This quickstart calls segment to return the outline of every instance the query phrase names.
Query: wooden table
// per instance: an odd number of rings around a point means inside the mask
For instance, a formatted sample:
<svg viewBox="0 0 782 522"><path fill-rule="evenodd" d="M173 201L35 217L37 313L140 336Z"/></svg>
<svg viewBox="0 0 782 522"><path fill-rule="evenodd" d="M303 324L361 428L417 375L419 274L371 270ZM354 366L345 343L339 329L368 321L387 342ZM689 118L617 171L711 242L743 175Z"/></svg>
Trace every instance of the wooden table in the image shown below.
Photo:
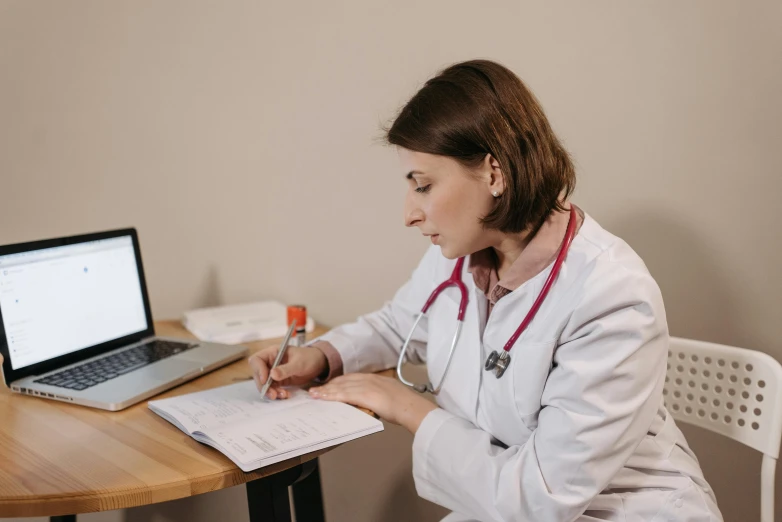
<svg viewBox="0 0 782 522"><path fill-rule="evenodd" d="M247 473L240 470L223 454L196 441L148 409L145 401L120 412L109 412L66 403L14 394L0 385L0 517L50 516L57 521L75 520L74 514L141 506L200 494L246 483L251 522L290 520L287 486L293 484L294 504L298 522L324 519L316 458L330 449L318 451ZM241 360L159 395L155 399L179 395L225 385L250 376L248 362ZM157 335L186 338L194 337L176 321L162 321L155 324ZM280 340L247 343L251 353ZM327 330L319 327L312 335L320 335Z"/></svg>

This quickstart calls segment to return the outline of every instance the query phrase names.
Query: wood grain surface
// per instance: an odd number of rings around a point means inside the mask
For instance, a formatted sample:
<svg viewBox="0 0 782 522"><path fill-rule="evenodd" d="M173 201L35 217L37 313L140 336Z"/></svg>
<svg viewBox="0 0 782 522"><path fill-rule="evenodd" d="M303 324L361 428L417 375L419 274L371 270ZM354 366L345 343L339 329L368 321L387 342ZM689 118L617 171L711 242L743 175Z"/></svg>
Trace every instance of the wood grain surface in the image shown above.
<svg viewBox="0 0 782 522"><path fill-rule="evenodd" d="M120 412L108 412L56 401L14 394L5 387L0 387L0 517L46 516L104 511L149 504L195 495L237 485L290 468L325 453L328 449L312 453L245 474L220 452L197 442L148 409L145 401ZM246 358L153 397L157 399L184 394L229 384L251 375ZM185 338L193 337L177 320L156 322L157 335ZM251 353L269 345L277 344L280 340L246 343ZM320 335L327 330L318 327L312 336Z"/></svg>

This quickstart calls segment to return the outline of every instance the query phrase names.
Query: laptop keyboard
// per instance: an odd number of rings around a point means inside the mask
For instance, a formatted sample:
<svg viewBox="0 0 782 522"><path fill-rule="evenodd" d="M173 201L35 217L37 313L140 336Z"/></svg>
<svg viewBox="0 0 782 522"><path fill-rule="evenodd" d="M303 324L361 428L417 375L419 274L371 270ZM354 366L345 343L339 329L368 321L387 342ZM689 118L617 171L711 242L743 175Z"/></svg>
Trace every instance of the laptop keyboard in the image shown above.
<svg viewBox="0 0 782 522"><path fill-rule="evenodd" d="M198 346L198 344L194 344L159 340L154 340L136 347L73 367L37 380L34 382L80 391L125 374L171 356L178 354Z"/></svg>

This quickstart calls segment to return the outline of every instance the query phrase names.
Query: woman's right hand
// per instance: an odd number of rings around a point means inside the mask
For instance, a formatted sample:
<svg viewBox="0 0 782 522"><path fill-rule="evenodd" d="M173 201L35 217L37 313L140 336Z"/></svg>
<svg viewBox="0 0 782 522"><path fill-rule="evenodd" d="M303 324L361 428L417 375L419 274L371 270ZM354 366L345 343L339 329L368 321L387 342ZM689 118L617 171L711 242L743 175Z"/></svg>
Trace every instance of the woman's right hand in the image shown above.
<svg viewBox="0 0 782 522"><path fill-rule="evenodd" d="M301 347L289 346L280 364L271 373L273 381L266 395L270 399L283 399L288 398L288 391L281 387L285 386L306 384L325 372L328 366L325 354L317 348L311 347ZM269 374L269 370L273 364L280 346L271 346L255 353L248 359L257 388L261 391Z"/></svg>

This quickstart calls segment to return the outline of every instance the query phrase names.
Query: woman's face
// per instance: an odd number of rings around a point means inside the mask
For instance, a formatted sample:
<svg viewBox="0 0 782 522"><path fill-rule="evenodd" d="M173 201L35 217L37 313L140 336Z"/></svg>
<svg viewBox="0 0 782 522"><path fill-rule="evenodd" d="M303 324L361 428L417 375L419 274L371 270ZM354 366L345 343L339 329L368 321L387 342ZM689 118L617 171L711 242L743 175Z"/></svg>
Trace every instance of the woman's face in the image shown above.
<svg viewBox="0 0 782 522"><path fill-rule="evenodd" d="M493 191L503 192L504 187L499 167L494 159L488 155L482 165L474 170L468 169L452 158L412 151L399 147L398 151L403 171L407 179L408 189L405 199L404 212L405 226L415 226L435 244L439 245L445 258L453 259L470 254L491 246L499 232L485 229L479 220L490 212L494 205Z"/></svg>

